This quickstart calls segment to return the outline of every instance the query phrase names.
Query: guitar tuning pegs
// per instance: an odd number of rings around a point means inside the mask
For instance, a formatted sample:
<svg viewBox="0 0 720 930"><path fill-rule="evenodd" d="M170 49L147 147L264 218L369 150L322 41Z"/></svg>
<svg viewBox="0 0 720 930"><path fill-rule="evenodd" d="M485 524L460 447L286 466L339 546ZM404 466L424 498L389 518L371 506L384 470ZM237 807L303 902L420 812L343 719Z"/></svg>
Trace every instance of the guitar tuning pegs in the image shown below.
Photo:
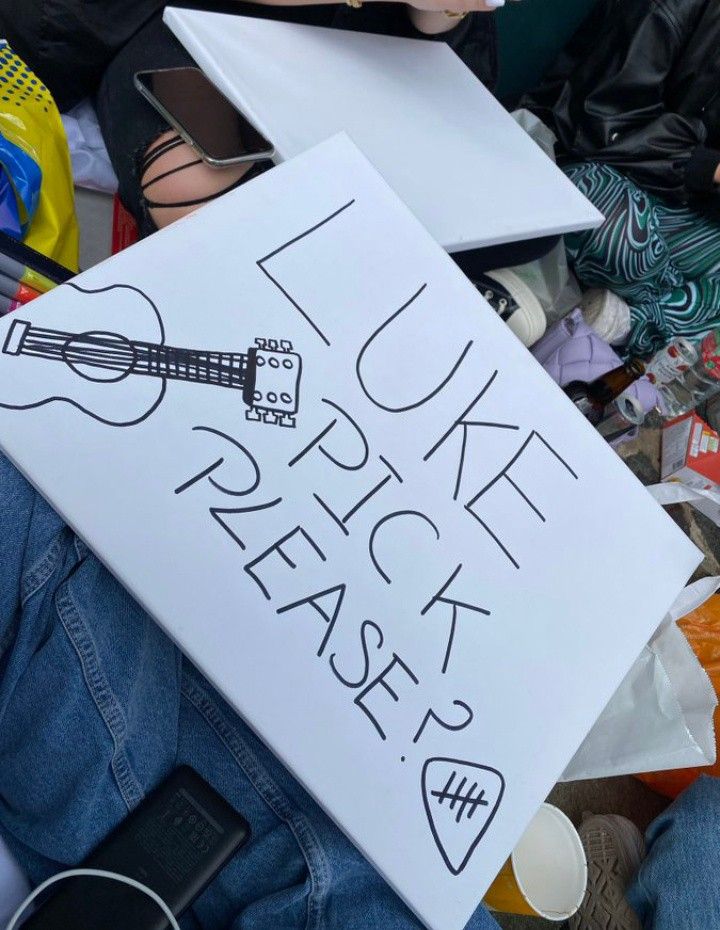
<svg viewBox="0 0 720 930"><path fill-rule="evenodd" d="M259 410L255 407L246 410L246 420L253 422L260 422L271 425L275 425L287 428L294 428L296 425L296 417L292 415L268 410Z"/></svg>
<svg viewBox="0 0 720 930"><path fill-rule="evenodd" d="M257 348L262 350L286 352L291 352L293 348L292 342L288 340L279 340L272 338L268 338L256 337L254 341Z"/></svg>

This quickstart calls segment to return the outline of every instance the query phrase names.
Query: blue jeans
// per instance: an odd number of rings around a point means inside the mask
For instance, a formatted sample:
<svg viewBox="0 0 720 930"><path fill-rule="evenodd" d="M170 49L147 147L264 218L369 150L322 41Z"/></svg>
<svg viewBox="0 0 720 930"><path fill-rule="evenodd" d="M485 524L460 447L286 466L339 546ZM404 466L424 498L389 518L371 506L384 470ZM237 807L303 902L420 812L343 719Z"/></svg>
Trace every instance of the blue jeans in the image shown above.
<svg viewBox="0 0 720 930"><path fill-rule="evenodd" d="M177 764L190 763L248 818L253 831L252 841L226 867L182 923L189 930L310 930L408 930L421 926L393 892L286 771L16 470L0 455L0 833L34 883L80 860ZM702 778L650 827L650 850L629 895L647 930L715 930L720 927L720 780ZM480 906L466 930L498 930L495 922Z"/></svg>
<svg viewBox="0 0 720 930"><path fill-rule="evenodd" d="M703 776L683 793L650 827L647 833L648 853L628 894L629 900L639 915L644 930L718 930L720 926L720 788L720 779Z"/></svg>
<svg viewBox="0 0 720 930"><path fill-rule="evenodd" d="M175 766L189 763L244 815L252 827L252 841L232 859L183 920L187 930L321 930L409 930L422 925L290 775L19 473L0 455L0 833L33 883L80 861ZM468 930L498 930L495 922L481 906L468 924Z"/></svg>

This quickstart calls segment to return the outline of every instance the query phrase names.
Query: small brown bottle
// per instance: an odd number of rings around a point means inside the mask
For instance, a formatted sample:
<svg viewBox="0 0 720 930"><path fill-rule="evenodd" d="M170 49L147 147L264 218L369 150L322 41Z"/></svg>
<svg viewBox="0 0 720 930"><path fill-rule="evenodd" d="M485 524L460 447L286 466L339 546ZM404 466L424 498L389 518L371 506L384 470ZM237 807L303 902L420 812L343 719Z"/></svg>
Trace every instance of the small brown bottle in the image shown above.
<svg viewBox="0 0 720 930"><path fill-rule="evenodd" d="M614 400L645 373L646 363L636 357L608 372L592 382L574 381L567 384L564 388L565 392L587 419L594 424L600 423L606 406Z"/></svg>

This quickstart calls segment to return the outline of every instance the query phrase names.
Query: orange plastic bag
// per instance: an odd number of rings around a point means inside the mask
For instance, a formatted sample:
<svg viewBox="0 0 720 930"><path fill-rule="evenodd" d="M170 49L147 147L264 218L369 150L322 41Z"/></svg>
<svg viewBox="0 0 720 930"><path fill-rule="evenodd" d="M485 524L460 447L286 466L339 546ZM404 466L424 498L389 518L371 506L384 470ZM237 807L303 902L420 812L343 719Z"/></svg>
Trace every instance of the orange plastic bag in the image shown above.
<svg viewBox="0 0 720 930"><path fill-rule="evenodd" d="M694 652L710 678L716 693L720 698L720 595L713 595L703 605L680 620L678 624L687 638ZM678 795L702 774L720 777L720 759L713 766L644 774L636 776L655 791L672 798ZM720 758L720 705L715 710L714 721L718 755Z"/></svg>

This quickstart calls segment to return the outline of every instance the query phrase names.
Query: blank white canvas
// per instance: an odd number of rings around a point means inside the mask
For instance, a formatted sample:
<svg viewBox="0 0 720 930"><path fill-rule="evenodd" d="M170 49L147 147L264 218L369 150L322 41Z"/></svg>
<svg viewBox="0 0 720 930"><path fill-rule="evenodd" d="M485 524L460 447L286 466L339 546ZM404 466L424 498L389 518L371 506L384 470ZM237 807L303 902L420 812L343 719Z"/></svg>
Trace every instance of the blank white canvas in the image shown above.
<svg viewBox="0 0 720 930"><path fill-rule="evenodd" d="M445 43L358 33L246 17L168 8L164 19L206 74L273 142L280 160L290 159L340 131L346 131L433 237L450 252L578 230L598 225L602 216L519 126Z"/></svg>
<svg viewBox="0 0 720 930"><path fill-rule="evenodd" d="M461 930L516 841L696 565L700 554L539 366L347 138L338 137L216 201L0 321L0 445L270 746L431 929ZM75 375L72 335L92 329L159 345L244 353L257 336L288 340L303 361L295 429L249 421L240 390L134 373L109 385ZM348 586L336 623L328 624L333 597L288 606L341 584ZM12 354L28 324L39 341L30 354ZM54 357L50 332L65 332ZM271 547L290 533L281 553ZM107 373L87 364L84 375Z"/></svg>

